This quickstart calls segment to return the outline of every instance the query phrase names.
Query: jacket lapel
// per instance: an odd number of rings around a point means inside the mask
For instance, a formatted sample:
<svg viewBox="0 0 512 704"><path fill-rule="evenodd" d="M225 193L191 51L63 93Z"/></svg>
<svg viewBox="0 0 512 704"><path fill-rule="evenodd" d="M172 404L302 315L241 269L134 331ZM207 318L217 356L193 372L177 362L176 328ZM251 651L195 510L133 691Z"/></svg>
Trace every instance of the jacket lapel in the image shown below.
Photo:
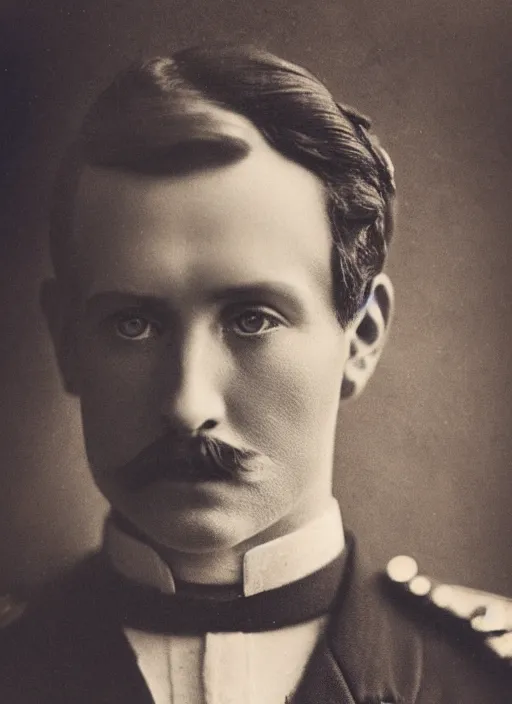
<svg viewBox="0 0 512 704"><path fill-rule="evenodd" d="M102 588L103 578L96 559L94 558L77 570L53 612L56 616L50 623L50 633L45 636L49 641L44 681L48 683L44 693L40 690L36 699L37 703L68 704L113 704L119 702L126 704L153 704L153 699L137 664L136 658L115 615L115 611L110 594Z"/></svg>
<svg viewBox="0 0 512 704"><path fill-rule="evenodd" d="M327 642L323 640L313 654L299 688L289 704L356 704L351 692Z"/></svg>
<svg viewBox="0 0 512 704"><path fill-rule="evenodd" d="M402 704L412 704L416 701L421 679L422 648L420 638L394 608L392 603L385 597L379 575L374 575L357 555L355 545L351 552L345 579L340 589L338 602L330 620L328 632L311 659L300 686L293 700L293 704Z"/></svg>

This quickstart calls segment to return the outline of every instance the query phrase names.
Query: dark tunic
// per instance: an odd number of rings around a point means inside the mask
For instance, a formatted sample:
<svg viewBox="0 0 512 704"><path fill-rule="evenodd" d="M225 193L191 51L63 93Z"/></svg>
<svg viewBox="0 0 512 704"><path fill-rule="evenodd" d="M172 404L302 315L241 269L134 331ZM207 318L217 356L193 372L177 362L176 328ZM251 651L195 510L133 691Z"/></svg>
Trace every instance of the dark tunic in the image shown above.
<svg viewBox="0 0 512 704"><path fill-rule="evenodd" d="M438 611L419 607L384 583L380 575L367 568L353 550L345 570L327 632L312 656L291 704L512 704L512 667L494 659L483 647L472 632ZM124 633L115 592L105 578L102 559L95 555L80 565L16 623L7 627L0 635L0 704L152 704L152 698Z"/></svg>

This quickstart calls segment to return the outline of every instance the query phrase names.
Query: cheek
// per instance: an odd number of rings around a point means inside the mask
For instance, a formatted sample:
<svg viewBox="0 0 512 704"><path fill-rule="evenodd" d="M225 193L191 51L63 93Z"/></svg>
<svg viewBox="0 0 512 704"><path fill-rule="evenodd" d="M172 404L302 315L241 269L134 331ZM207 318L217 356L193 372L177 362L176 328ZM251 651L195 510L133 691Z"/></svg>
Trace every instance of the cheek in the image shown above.
<svg viewBox="0 0 512 704"><path fill-rule="evenodd" d="M343 349L337 336L322 345L296 334L283 336L279 342L271 345L264 354L256 355L240 368L231 391L229 405L235 425L242 426L248 438L253 440L257 448L282 461L310 461L311 455L322 451L324 446L333 438L339 400L344 360Z"/></svg>
<svg viewBox="0 0 512 704"><path fill-rule="evenodd" d="M82 365L83 372L81 393L83 397L91 402L100 413L105 412L112 408L121 409L126 405L130 406L148 395L150 387L149 381L152 377L152 361L139 358L104 357L95 357L89 354L86 364Z"/></svg>
<svg viewBox="0 0 512 704"><path fill-rule="evenodd" d="M131 357L100 354L95 350L84 348L82 356L81 391L80 395L84 432L88 453L92 463L104 465L116 464L129 459L149 441L154 439L154 426L158 416L151 383L153 376L154 361L148 356Z"/></svg>

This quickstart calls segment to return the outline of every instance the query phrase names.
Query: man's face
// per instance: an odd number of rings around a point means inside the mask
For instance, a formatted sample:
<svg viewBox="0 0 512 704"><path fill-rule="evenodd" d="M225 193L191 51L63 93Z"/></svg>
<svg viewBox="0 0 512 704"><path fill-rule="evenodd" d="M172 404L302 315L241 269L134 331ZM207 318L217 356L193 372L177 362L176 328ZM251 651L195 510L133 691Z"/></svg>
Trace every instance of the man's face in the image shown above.
<svg viewBox="0 0 512 704"><path fill-rule="evenodd" d="M145 533L164 546L183 552L207 552L251 545L290 531L319 512L330 495L334 437L341 383L349 339L336 320L331 281L331 239L321 184L315 176L273 151L248 121L238 118L252 151L236 164L174 177L144 176L103 169L85 169L77 196L75 230L82 260L82 304L77 315L75 369L87 451L95 481L110 503ZM206 435L264 457L233 477L187 481L168 475L135 490L126 485L121 468L155 440L169 432Z"/></svg>

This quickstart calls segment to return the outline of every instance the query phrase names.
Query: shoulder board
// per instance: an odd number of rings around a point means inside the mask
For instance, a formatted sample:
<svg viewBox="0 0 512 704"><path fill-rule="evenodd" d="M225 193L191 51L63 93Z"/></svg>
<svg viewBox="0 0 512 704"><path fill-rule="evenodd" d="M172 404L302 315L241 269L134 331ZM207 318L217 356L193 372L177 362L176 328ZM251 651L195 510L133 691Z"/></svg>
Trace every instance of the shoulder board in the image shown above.
<svg viewBox="0 0 512 704"><path fill-rule="evenodd" d="M485 645L496 657L512 666L512 599L502 596L457 585L443 583L431 577L420 573L417 563L412 557L401 555L393 558L387 565L386 574L389 580L404 592L465 623L476 633L480 635Z"/></svg>
<svg viewBox="0 0 512 704"><path fill-rule="evenodd" d="M19 619L24 612L27 604L17 599L10 594L6 593L0 595L0 629L6 628L8 626Z"/></svg>

